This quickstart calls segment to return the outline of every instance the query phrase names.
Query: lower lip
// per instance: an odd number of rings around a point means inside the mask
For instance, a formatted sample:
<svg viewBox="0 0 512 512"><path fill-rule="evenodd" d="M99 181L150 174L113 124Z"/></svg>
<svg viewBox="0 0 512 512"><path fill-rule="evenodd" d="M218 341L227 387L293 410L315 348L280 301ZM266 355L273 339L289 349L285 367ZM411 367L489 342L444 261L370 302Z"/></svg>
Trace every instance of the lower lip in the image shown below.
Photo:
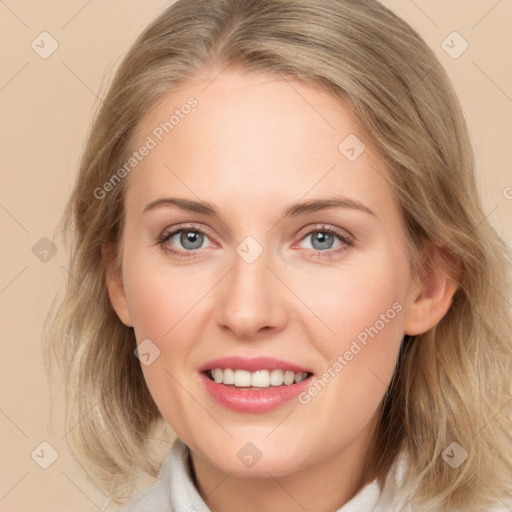
<svg viewBox="0 0 512 512"><path fill-rule="evenodd" d="M217 402L230 409L240 412L261 413L273 410L279 407L292 399L302 392L310 383L309 377L300 382L289 385L284 385L259 389L252 389L240 388L228 386L214 382L203 373L200 373L201 377L208 392Z"/></svg>

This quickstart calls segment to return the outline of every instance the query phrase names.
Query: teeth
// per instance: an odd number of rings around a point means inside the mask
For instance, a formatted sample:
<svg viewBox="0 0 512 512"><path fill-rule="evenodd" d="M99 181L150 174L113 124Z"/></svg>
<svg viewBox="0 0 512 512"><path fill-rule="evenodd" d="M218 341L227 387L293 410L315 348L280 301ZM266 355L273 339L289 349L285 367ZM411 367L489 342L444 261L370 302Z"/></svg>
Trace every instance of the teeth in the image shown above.
<svg viewBox="0 0 512 512"><path fill-rule="evenodd" d="M287 385L293 384L295 379L295 373L290 371L286 371L284 375L284 384Z"/></svg>
<svg viewBox="0 0 512 512"><path fill-rule="evenodd" d="M253 372L239 369L224 369L216 368L210 371L210 375L215 382L227 385L233 385L236 387L247 387L266 388L272 386L289 385L303 381L309 373L301 372L284 371L280 369L268 370L264 369Z"/></svg>
<svg viewBox="0 0 512 512"><path fill-rule="evenodd" d="M234 373L234 385L237 387L247 387L251 386L251 374L249 371L241 370L235 370ZM219 371L223 373L222 369Z"/></svg>
<svg viewBox="0 0 512 512"><path fill-rule="evenodd" d="M270 385L274 386L278 386L283 384L284 380L284 375L282 370L279 369L275 369L271 371L270 376Z"/></svg>
<svg viewBox="0 0 512 512"><path fill-rule="evenodd" d="M231 369L224 369L223 374L221 382L224 384L234 384L235 382L234 375L234 371ZM222 369L218 371L222 372Z"/></svg>
<svg viewBox="0 0 512 512"><path fill-rule="evenodd" d="M267 370L260 370L251 374L251 385L254 387L268 387L270 384L270 378L269 371Z"/></svg>

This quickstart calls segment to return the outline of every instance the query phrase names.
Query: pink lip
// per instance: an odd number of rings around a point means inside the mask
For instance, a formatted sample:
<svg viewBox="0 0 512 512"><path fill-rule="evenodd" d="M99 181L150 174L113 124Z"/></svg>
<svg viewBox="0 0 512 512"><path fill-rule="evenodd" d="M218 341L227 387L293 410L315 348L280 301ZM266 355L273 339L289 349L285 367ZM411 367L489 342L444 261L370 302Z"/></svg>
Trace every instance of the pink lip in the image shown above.
<svg viewBox="0 0 512 512"><path fill-rule="evenodd" d="M277 369L287 370L295 372L312 373L310 369L304 368L296 364L274 358L261 356L253 358L249 358L238 356L233 356L216 359L208 362L201 366L198 370L200 372L217 368L226 369L240 369L253 372L259 370L266 369L270 370Z"/></svg>
<svg viewBox="0 0 512 512"><path fill-rule="evenodd" d="M277 408L293 398L306 389L310 384L310 377L298 383L260 389L252 389L232 387L217 383L211 380L202 372L200 376L207 391L217 402L226 407L239 412L262 413Z"/></svg>
<svg viewBox="0 0 512 512"><path fill-rule="evenodd" d="M217 383L213 381L206 375L205 371L216 368L226 369L226 368L247 370L252 372L263 369L271 370L276 369L288 370L294 372L313 373L307 369L285 361L267 357L247 358L234 356L214 360L207 363L199 368L200 377L207 392L218 402L222 405L238 412L263 413L277 408L295 397L309 386L311 381L309 377L301 382L292 384L259 389L238 388Z"/></svg>

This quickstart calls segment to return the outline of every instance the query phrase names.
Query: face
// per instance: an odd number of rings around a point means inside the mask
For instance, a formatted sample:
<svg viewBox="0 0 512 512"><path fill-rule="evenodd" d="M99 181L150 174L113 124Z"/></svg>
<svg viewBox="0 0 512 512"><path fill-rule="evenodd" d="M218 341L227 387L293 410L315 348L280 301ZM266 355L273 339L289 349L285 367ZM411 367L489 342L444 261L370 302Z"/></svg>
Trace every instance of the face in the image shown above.
<svg viewBox="0 0 512 512"><path fill-rule="evenodd" d="M274 76L224 72L218 78L214 72L171 92L147 114L138 127L135 148L149 147L127 178L126 215L122 241L122 290L109 289L113 304L123 322L134 327L137 343L143 345L142 369L150 391L165 420L192 450L196 459L218 469L242 476L284 475L337 458L354 462L362 459L396 363L412 288L402 219L382 175L386 170L346 106L325 92Z"/></svg>

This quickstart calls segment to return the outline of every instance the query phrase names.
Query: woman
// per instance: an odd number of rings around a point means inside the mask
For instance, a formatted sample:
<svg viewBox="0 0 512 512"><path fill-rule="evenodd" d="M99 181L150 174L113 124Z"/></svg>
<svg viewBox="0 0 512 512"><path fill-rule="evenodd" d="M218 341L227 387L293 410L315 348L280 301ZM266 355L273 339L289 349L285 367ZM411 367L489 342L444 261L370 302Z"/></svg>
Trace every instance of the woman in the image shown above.
<svg viewBox="0 0 512 512"><path fill-rule="evenodd" d="M510 400L511 368L510 259L505 246L485 218L475 183L473 156L464 118L447 76L430 49L405 22L374 0L177 0L146 29L125 57L94 123L63 222L73 225L74 237L67 294L52 322L51 347L65 371L73 448L93 482L129 511L281 510L340 511L367 510L508 510L512 482L510 420L503 412ZM164 423L178 436L164 462L151 459L151 435ZM156 484L133 500L133 491L141 470L158 477Z"/></svg>

